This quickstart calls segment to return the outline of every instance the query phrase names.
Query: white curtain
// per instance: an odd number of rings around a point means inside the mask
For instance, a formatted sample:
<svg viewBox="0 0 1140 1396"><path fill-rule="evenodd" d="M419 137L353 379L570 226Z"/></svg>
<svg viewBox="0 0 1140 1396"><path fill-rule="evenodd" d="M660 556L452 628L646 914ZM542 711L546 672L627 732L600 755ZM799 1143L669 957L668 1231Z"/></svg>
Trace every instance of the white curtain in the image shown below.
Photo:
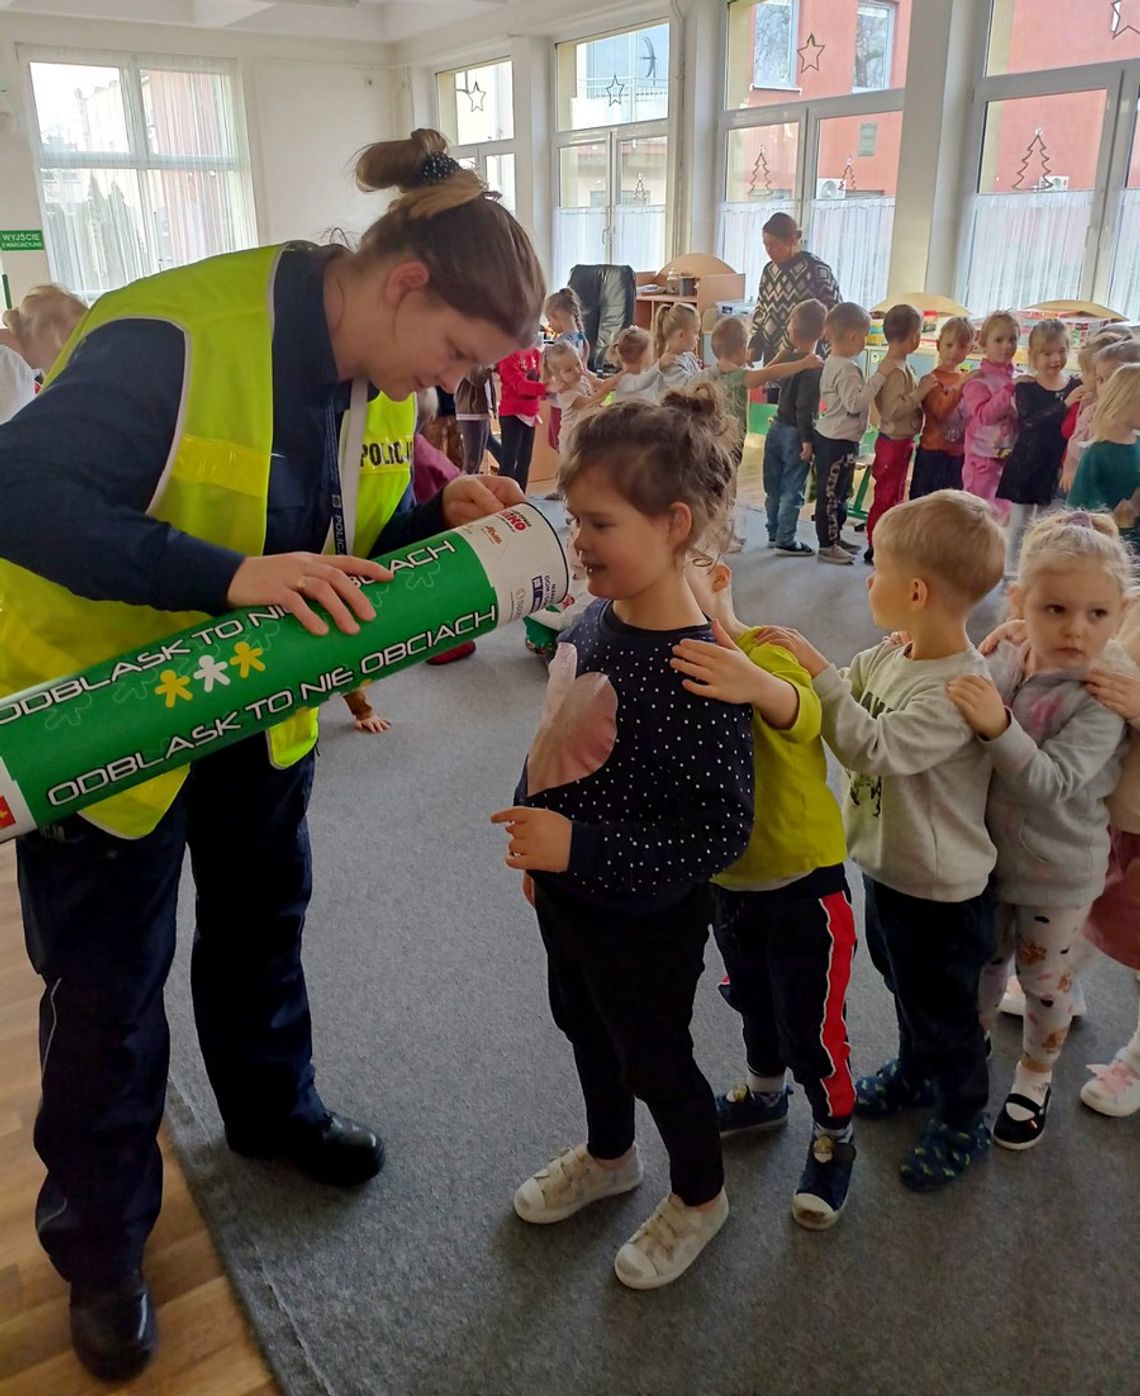
<svg viewBox="0 0 1140 1396"><path fill-rule="evenodd" d="M44 196L46 245L53 277L88 301L140 277L214 255L256 245L256 232L249 172L228 75L202 71L168 71L146 67L124 70L141 97L142 125L133 127L129 164L113 169L99 168L98 159L81 150L52 151L40 173Z"/></svg>
<svg viewBox="0 0 1140 1396"><path fill-rule="evenodd" d="M757 295L761 273L768 260L762 241L762 226L775 212L786 212L795 216L795 206L791 201L765 200L721 204L719 209L718 254L728 265L745 275L745 296L752 299Z"/></svg>
<svg viewBox="0 0 1140 1396"><path fill-rule="evenodd" d="M1112 274L1107 304L1114 310L1132 320L1140 318L1140 189L1128 189L1123 191L1120 197Z"/></svg>
<svg viewBox="0 0 1140 1396"><path fill-rule="evenodd" d="M1037 192L974 195L966 210L963 225L964 247L960 264L966 268L959 297L975 316L1001 308L1021 308L1043 300L1079 298L1094 191L1047 191Z"/></svg>
<svg viewBox="0 0 1140 1396"><path fill-rule="evenodd" d="M581 263L592 265L608 261L606 244L607 208L558 208L556 212L555 235L555 286L563 286L567 283L570 271L574 265Z"/></svg>
<svg viewBox="0 0 1140 1396"><path fill-rule="evenodd" d="M628 265L635 271L658 272L665 263L665 205L630 204L617 206L615 213L613 245L611 261L619 265Z"/></svg>
<svg viewBox="0 0 1140 1396"><path fill-rule="evenodd" d="M879 303L886 296L895 202L893 197L812 200L805 238L805 247L832 268L843 298L869 308Z"/></svg>

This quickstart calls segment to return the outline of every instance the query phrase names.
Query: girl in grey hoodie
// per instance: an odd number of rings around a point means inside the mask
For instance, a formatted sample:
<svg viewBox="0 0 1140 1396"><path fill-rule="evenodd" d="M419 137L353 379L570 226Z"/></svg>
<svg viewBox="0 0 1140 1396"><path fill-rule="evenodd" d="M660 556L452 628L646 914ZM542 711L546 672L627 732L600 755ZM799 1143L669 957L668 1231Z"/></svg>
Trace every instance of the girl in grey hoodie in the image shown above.
<svg viewBox="0 0 1140 1396"><path fill-rule="evenodd" d="M1107 799L1118 781L1124 721L1089 693L1085 682L1094 663L1135 673L1132 662L1113 637L1119 623L1130 572L1129 556L1110 517L1073 511L1040 519L1025 538L1018 579L1009 596L1014 614L1026 622L1025 643L1003 642L988 659L991 679L967 675L949 684L949 696L989 750L994 765L986 821L996 848L996 953L980 984L980 1011L984 1028L992 1027L1014 957L1026 1000L1023 1048L1010 1093L993 1128L995 1142L1011 1149L1031 1149L1045 1130L1053 1068L1071 1025L1074 961L1090 906L1103 890L1109 851Z"/></svg>

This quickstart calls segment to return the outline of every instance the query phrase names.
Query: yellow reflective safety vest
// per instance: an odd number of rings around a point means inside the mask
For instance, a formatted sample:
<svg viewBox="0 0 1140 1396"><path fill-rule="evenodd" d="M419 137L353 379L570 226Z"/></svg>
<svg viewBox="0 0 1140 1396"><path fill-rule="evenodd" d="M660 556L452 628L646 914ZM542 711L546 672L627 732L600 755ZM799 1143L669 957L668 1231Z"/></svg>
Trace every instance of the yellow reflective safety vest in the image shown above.
<svg viewBox="0 0 1140 1396"><path fill-rule="evenodd" d="M146 513L194 536L247 555L260 555L264 549L273 424L272 337L275 280L282 247L270 247L220 256L143 279L101 297L80 323L46 379L46 392L87 334L113 320L146 318L167 321L181 329L186 346L179 427ZM125 603L89 600L6 560L0 560L0 697L62 677L209 619L204 613L164 611ZM349 467L358 468L355 517L347 530L355 551L369 548L397 508L411 481L415 412L414 396L398 404L380 395L366 406L358 462L345 461L346 434L342 431L342 482ZM82 816L113 834L134 839L152 831L172 804L189 770L184 766L89 807ZM295 763L313 747L317 734L317 711L303 710L268 732L272 761L280 767Z"/></svg>

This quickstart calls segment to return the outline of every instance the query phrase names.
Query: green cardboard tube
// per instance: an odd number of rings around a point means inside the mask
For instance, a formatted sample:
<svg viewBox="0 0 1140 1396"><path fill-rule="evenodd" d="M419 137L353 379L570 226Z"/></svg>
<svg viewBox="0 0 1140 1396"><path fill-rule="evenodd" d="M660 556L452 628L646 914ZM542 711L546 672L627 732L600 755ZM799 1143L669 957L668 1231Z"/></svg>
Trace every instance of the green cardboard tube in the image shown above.
<svg viewBox="0 0 1140 1396"><path fill-rule="evenodd" d="M0 842L58 820L171 769L182 766L362 684L370 683L562 600L570 583L566 559L554 529L533 505L521 505L377 558L396 573L391 582L361 584L377 614L353 636L331 627L328 636L314 637L280 606L257 606L220 616L79 672L0 698Z"/></svg>

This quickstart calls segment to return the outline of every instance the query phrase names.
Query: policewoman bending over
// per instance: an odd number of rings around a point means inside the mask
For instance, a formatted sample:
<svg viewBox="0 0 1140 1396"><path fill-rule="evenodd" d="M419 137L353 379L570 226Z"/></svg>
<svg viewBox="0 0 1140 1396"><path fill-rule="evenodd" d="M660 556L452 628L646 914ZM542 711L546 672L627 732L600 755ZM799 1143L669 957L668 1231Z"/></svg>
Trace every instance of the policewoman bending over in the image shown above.
<svg viewBox="0 0 1140 1396"><path fill-rule="evenodd" d="M454 163L438 133L418 130L410 139L367 147L355 171L363 189L399 188L403 195L365 234L358 251L299 244L235 253L145 279L102 297L70 339L39 398L0 430L0 696L80 669L236 607L278 603L318 636L329 629L314 603L349 634L374 613L351 579L390 576L367 558L521 501L514 481L464 476L418 507L410 489L415 391L437 384L452 392L467 373L534 341L546 288L527 235L475 175ZM230 1147L244 1156L287 1159L324 1184L357 1185L380 1170L384 1149L372 1129L331 1112L317 1091L300 939L312 881L306 813L313 777L316 713L311 712L18 840L19 887L29 956L45 983L40 1020L42 1099L34 1141L48 1172L35 1213L39 1238L71 1290L71 1333L78 1356L98 1376L122 1380L144 1365L156 1344L153 1311L141 1267L144 1244L161 1208L162 1168L156 1137L163 1111L170 1045L162 995L175 947L176 889L188 845L197 895L191 983L199 1041Z"/></svg>

